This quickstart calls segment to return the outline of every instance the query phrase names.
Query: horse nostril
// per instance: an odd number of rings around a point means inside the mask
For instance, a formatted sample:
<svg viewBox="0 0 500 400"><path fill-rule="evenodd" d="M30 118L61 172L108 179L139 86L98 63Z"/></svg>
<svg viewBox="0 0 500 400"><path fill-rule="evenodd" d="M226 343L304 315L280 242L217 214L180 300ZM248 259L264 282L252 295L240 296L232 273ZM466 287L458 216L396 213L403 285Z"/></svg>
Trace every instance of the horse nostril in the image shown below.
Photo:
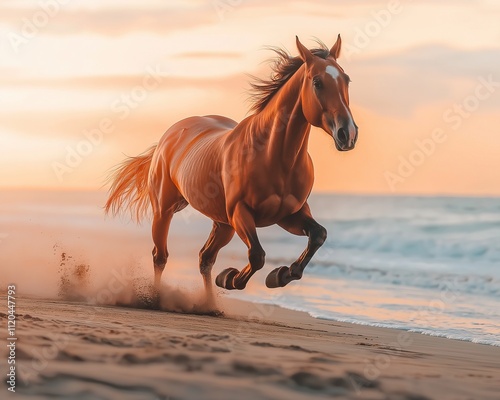
<svg viewBox="0 0 500 400"><path fill-rule="evenodd" d="M348 132L344 128L340 128L337 133L337 137L339 142L345 145L348 145L349 141L349 136Z"/></svg>

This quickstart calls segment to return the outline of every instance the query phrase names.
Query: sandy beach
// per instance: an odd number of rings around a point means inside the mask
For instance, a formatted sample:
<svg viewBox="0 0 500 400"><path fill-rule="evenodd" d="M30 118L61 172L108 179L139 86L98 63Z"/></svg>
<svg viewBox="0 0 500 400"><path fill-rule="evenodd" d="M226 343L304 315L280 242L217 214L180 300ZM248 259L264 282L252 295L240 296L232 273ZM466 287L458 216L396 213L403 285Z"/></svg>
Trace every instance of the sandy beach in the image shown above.
<svg viewBox="0 0 500 400"><path fill-rule="evenodd" d="M4 381L2 398L37 399L55 398L72 399L300 399L335 397L341 399L497 399L500 388L500 348L427 336L401 331L314 319L306 314L274 306L219 298L219 305L226 315L218 317L112 306L96 306L83 303L22 297L17 299L16 393L9 393ZM2 374L5 374L6 346L1 346ZM1 314L2 327L6 327L6 314ZM1 296L0 301L5 305L7 297Z"/></svg>

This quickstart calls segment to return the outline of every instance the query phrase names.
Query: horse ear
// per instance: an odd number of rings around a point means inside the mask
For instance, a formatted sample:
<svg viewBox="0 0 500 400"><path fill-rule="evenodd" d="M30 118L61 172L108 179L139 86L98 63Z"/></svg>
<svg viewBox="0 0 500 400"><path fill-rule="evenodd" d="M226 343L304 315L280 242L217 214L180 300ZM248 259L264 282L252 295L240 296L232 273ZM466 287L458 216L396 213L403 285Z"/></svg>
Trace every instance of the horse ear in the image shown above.
<svg viewBox="0 0 500 400"><path fill-rule="evenodd" d="M313 58L313 55L310 50L305 47L300 41L297 35L296 38L296 43L300 56L301 59L307 64L311 62Z"/></svg>
<svg viewBox="0 0 500 400"><path fill-rule="evenodd" d="M342 42L340 34L339 34L336 42L330 50L330 55L336 60L339 58L341 50L342 44Z"/></svg>

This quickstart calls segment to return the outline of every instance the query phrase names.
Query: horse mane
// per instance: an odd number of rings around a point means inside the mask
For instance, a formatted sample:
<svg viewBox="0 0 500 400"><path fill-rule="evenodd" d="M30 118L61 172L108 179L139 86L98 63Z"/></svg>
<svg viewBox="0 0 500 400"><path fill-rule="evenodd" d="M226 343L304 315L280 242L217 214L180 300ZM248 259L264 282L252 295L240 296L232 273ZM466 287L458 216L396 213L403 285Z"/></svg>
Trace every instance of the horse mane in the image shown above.
<svg viewBox="0 0 500 400"><path fill-rule="evenodd" d="M256 113L261 112L273 97L279 90L295 73L303 63L302 59L298 56L292 57L286 49L278 47L267 47L276 53L275 57L269 60L272 72L268 79L264 79L249 75L253 81L250 84L250 97L253 102L250 110ZM324 59L328 57L330 53L325 44L318 40L316 41L320 47L310 50L314 55Z"/></svg>

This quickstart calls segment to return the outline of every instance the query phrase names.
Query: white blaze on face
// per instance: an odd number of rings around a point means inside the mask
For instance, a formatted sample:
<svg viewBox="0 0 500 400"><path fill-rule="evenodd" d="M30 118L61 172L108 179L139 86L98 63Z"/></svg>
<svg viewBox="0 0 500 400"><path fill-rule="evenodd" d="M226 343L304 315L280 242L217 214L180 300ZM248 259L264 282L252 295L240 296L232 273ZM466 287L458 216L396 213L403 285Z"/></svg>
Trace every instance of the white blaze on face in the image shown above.
<svg viewBox="0 0 500 400"><path fill-rule="evenodd" d="M356 134L356 130L352 115L348 106L346 105L341 96L341 102L345 109L349 117L347 128L349 132L349 136L351 140L354 140ZM339 69L334 66L330 65L329 64L326 68L325 72L329 75L337 82L338 78L340 77L340 73Z"/></svg>
<svg viewBox="0 0 500 400"><path fill-rule="evenodd" d="M330 75L335 81L339 78L340 74L339 70L335 67L331 65L328 65L326 68L326 73Z"/></svg>

